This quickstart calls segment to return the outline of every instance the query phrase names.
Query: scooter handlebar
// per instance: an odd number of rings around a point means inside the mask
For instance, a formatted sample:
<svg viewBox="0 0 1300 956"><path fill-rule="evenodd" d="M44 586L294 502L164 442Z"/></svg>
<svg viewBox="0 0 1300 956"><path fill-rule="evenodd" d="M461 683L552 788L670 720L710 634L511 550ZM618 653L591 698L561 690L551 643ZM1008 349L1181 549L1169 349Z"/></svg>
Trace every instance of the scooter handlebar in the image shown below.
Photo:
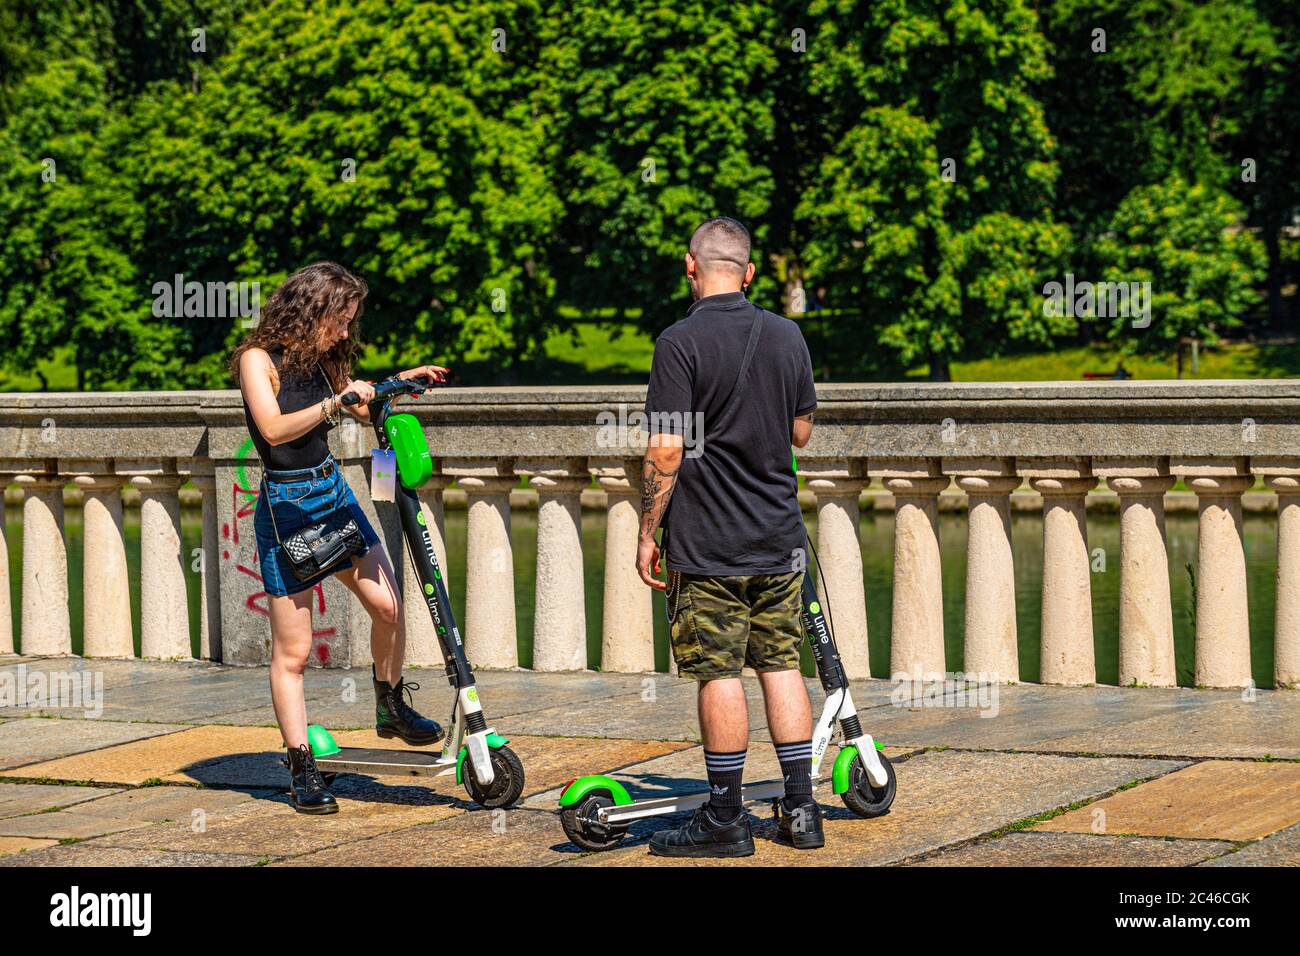
<svg viewBox="0 0 1300 956"><path fill-rule="evenodd" d="M420 377L409 379L401 379L395 375L374 384L375 394L370 404L382 402L402 394L417 395L432 387L442 386L447 383L438 382L427 377ZM359 404L359 397L353 393L346 393L342 399L342 405L351 406Z"/></svg>

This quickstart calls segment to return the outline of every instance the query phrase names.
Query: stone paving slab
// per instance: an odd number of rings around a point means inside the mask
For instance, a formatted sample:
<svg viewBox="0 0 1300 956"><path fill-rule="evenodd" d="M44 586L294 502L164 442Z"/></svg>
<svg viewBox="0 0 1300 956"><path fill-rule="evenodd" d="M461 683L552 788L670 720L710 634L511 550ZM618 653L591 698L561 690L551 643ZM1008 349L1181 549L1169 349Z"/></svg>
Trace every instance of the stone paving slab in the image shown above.
<svg viewBox="0 0 1300 956"><path fill-rule="evenodd" d="M31 717L0 724L0 775L4 775L16 767L68 756L133 741L165 735L185 728L179 724L145 723L127 723L104 720L80 720Z"/></svg>
<svg viewBox="0 0 1300 956"><path fill-rule="evenodd" d="M652 684L635 687L628 693L612 698L583 698L573 703L528 711L496 721L499 726L518 733L544 733L580 737L613 737L687 741L696 743L700 741L696 706L697 682L664 674L651 675ZM770 741L760 685L756 678L741 679L746 692L752 741ZM855 703L862 710L887 704L891 686L887 681L862 681L851 684ZM818 681L809 677L805 682L812 698L814 717L819 714L825 696Z"/></svg>
<svg viewBox="0 0 1300 956"><path fill-rule="evenodd" d="M513 733L548 734L590 738L613 737L698 742L699 737L695 711L695 682L658 674L653 679L651 695L636 689L615 697L583 699L542 709L518 713L496 722L500 728Z"/></svg>
<svg viewBox="0 0 1300 956"><path fill-rule="evenodd" d="M164 681L188 680L199 674L218 674L236 670L215 663L195 661L157 661L128 659L69 657L16 657L0 661L0 671L15 673L21 668L30 674L37 671L63 673L103 673L105 688L113 686L122 687Z"/></svg>
<svg viewBox="0 0 1300 956"><path fill-rule="evenodd" d="M282 743L277 729L202 726L180 728L176 733L138 740L54 760L15 768L11 773L17 776L139 785L151 780L163 780L171 782L254 786L270 784L269 776L274 773L280 785L287 783L287 774L273 751ZM202 771L216 757L226 757L243 769L241 758L253 768L247 772L213 776Z"/></svg>
<svg viewBox="0 0 1300 956"><path fill-rule="evenodd" d="M0 783L0 818L14 817L32 813L39 813L109 796L121 791L114 788L109 788L13 783Z"/></svg>
<svg viewBox="0 0 1300 956"><path fill-rule="evenodd" d="M253 797L236 791L219 791L185 787L147 787L123 792L54 812L36 814L0 820L0 835L36 837L56 839L86 838L154 824L167 820L178 820L187 830L195 820L194 811L200 810L209 815L220 809L251 801Z"/></svg>
<svg viewBox="0 0 1300 956"><path fill-rule="evenodd" d="M185 679L159 681L129 686L119 686L106 682L103 716L110 719L146 721L159 719L160 714L177 723L201 723L226 713L248 707L250 700L269 699L269 689L265 671L251 672L235 668L213 669L209 667L189 674Z"/></svg>
<svg viewBox="0 0 1300 956"><path fill-rule="evenodd" d="M580 774L605 773L624 784L634 799L652 799L669 795L702 791L707 785L702 747L682 744L685 749L653 759L633 762L631 751L619 751L616 755L622 759L622 770L617 763L609 766L592 765ZM751 743L745 763L744 782L750 784L779 779L781 775L779 762L771 745L765 742ZM554 810L563 788L554 788L536 794L524 801L524 806L537 809ZM840 748L832 743L823 762L821 777L823 784L828 785L831 768ZM903 748L885 748L891 762L916 751ZM818 791L824 801L840 805L826 787ZM561 783L569 782L567 776Z"/></svg>
<svg viewBox="0 0 1300 956"><path fill-rule="evenodd" d="M228 853L163 852L147 850L126 849L102 845L97 840L70 845L59 845L0 857L0 867L46 866L65 867L203 867L252 866L261 861L261 857Z"/></svg>
<svg viewBox="0 0 1300 956"><path fill-rule="evenodd" d="M527 866L550 865L558 861L556 848L568 845L557 814L530 810L491 812L475 809L430 826L422 826L336 846L322 851L292 858L276 865L299 866L485 866Z"/></svg>
<svg viewBox="0 0 1300 956"><path fill-rule="evenodd" d="M383 794L383 801L360 799L339 789L335 794L340 808L337 814L309 818L294 812L283 793L247 801L226 810L208 814L204 830L197 832L184 820L111 835L95 842L102 845L128 849L196 853L232 853L266 859L291 856L444 819L464 812L464 805L421 788L402 786Z"/></svg>
<svg viewBox="0 0 1300 956"><path fill-rule="evenodd" d="M150 780L228 787L288 787L288 773L281 763L281 738L278 729L211 725L186 729L157 739L138 741L64 759L18 768L13 774L37 778L81 780L137 785ZM649 759L680 749L685 744L632 740L591 740L511 736L511 746L525 764L526 793L554 788L583 772L588 762L597 767ZM400 777L382 778L461 797L465 793L452 777ZM335 735L341 746L391 747L392 742L381 740L371 731L344 731Z"/></svg>
<svg viewBox="0 0 1300 956"><path fill-rule="evenodd" d="M1300 764L1233 761L1205 761L1036 825L1033 829L1082 833L1097 831L1098 826L1106 833L1243 841L1257 839L1300 821Z"/></svg>
<svg viewBox="0 0 1300 956"><path fill-rule="evenodd" d="M62 657L58 658L26 658L0 670L33 681L37 675L93 675L102 679L103 710L92 717L131 721L157 721L161 710L172 721L187 722L191 708L200 716L207 708L201 705L219 688L234 688L244 685L252 675L241 674L238 669L202 662L171 662ZM26 709L24 713L35 716L62 717L84 717L84 709L46 706ZM0 712L11 715L18 713L13 707Z"/></svg>
<svg viewBox="0 0 1300 956"><path fill-rule="evenodd" d="M997 687L996 710L970 706L882 706L863 713L864 724L875 737L891 744L1005 750L1054 750L1072 752L1127 754L1128 750L1107 745L1107 731L1152 718L1169 717L1164 738L1149 740L1142 754L1200 756L1183 742L1178 728L1192 717L1227 701L1240 701L1240 692L1189 689L1123 688L1103 686L1071 688L1023 684ZM1300 714L1300 701L1290 692L1259 691L1258 699L1280 697L1273 706L1294 716ZM1263 733L1268 710L1248 711L1258 723L1256 728Z"/></svg>
<svg viewBox="0 0 1300 956"><path fill-rule="evenodd" d="M18 854L29 851L41 849L57 845L57 841L45 839L34 839L22 837L6 837L0 836L0 857L12 854Z"/></svg>
<svg viewBox="0 0 1300 956"><path fill-rule="evenodd" d="M1250 844L1235 852L1204 862L1201 866L1231 867L1240 866L1244 867L1277 866L1300 867L1300 825L1294 825Z"/></svg>
<svg viewBox="0 0 1300 956"><path fill-rule="evenodd" d="M1300 759L1300 695L1293 691L1260 691L1254 701L1243 701L1239 692L1217 692L1207 706L1100 727L1086 732L1047 739L1038 744L1036 750L1083 751L1134 755L1263 758Z"/></svg>
<svg viewBox="0 0 1300 956"><path fill-rule="evenodd" d="M676 681L666 675L616 675L591 672L545 674L517 671L478 671L476 679L489 720L507 732L527 732L528 726L516 731L517 715L554 707L563 713L566 704L622 699L641 692L643 681L652 676ZM369 668L344 670L310 669L305 683L309 720L331 728L360 728L374 724L374 701ZM413 693L415 709L444 723L453 702L453 693L441 668L409 668L405 677L421 686ZM213 722L246 725L274 725L274 719L264 669L250 669L259 679L250 689L244 707L213 717ZM560 732L550 724L542 729L547 733Z"/></svg>
<svg viewBox="0 0 1300 956"><path fill-rule="evenodd" d="M975 866L1058 867L1179 866L1191 865L1229 851L1236 845L1227 841L1181 840L1104 836L1091 834L1018 832L998 838L954 848L906 865L929 867Z"/></svg>
<svg viewBox="0 0 1300 956"><path fill-rule="evenodd" d="M773 843L774 826L769 813L753 808L759 823L755 828L756 854L734 862L740 865L886 865L992 832L1007 823L1109 792L1129 782L1165 773L1184 765L1179 762L1120 758L1073 758L1048 755L947 752L925 752L897 763L898 796L889 814L872 820L861 820L836 800L821 798L828 846L812 854ZM654 830L685 822L685 814L638 822L620 849L563 861L565 865L707 865L708 861L669 860L650 856L644 844ZM676 755L647 763L648 768L680 758Z"/></svg>

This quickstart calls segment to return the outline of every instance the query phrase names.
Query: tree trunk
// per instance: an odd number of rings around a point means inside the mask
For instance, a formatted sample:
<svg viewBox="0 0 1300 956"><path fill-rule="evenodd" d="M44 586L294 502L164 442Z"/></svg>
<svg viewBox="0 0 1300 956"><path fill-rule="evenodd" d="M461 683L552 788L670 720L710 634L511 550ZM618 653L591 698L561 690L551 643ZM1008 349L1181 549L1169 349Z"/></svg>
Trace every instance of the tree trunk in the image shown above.
<svg viewBox="0 0 1300 956"><path fill-rule="evenodd" d="M1265 216L1262 230L1268 258L1267 290L1268 302L1268 324L1271 331L1280 329L1285 326L1282 291L1283 279L1283 265L1281 257L1279 236L1281 225L1273 216Z"/></svg>
<svg viewBox="0 0 1300 956"><path fill-rule="evenodd" d="M948 356L943 354L931 354L929 362L929 380L940 382L951 382L951 377L950 360Z"/></svg>

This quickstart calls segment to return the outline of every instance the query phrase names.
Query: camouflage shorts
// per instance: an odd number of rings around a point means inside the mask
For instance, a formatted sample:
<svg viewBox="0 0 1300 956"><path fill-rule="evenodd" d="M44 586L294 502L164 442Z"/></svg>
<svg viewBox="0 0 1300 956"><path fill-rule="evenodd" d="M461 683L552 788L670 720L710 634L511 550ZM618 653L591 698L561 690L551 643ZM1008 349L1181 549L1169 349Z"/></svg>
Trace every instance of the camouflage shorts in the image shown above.
<svg viewBox="0 0 1300 956"><path fill-rule="evenodd" d="M701 681L738 676L745 665L761 672L793 669L799 667L799 651L803 636L801 617L802 572L740 576L704 576L669 571L667 599L671 625L671 644L679 675Z"/></svg>

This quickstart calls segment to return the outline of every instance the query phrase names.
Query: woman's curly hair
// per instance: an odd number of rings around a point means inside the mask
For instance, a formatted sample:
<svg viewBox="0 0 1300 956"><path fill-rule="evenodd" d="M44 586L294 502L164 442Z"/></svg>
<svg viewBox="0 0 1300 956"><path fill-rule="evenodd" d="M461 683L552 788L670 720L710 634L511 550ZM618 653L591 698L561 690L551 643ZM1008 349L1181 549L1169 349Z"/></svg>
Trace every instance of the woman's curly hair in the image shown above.
<svg viewBox="0 0 1300 956"><path fill-rule="evenodd" d="M262 309L258 325L234 350L228 367L238 385L240 359L248 349L256 347L269 351L283 349L283 357L278 367L281 375L310 377L319 363L335 392L341 392L351 378L353 360L360 348L355 332L362 314L368 287L364 280L339 264L327 261L314 263L293 273L275 291ZM319 324L322 320L345 312L355 302L357 307L348 327L348 336L321 353L317 345Z"/></svg>

